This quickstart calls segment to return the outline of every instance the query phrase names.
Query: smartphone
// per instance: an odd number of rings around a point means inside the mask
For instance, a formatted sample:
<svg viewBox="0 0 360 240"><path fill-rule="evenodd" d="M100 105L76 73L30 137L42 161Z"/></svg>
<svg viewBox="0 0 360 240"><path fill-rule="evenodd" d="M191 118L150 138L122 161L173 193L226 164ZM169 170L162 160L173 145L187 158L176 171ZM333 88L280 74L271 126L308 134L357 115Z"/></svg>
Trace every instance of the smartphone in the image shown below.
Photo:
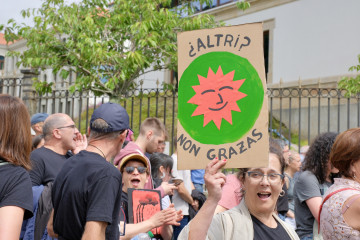
<svg viewBox="0 0 360 240"><path fill-rule="evenodd" d="M174 183L176 187L177 186L179 185L184 181L181 179L170 179L169 183Z"/></svg>

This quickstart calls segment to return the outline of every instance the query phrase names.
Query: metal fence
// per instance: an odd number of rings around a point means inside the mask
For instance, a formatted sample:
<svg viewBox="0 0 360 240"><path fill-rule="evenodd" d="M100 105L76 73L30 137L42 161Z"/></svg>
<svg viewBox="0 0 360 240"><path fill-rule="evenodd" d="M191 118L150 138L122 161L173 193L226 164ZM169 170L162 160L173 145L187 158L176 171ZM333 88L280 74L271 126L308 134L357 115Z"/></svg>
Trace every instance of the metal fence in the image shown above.
<svg viewBox="0 0 360 240"><path fill-rule="evenodd" d="M333 132L341 132L351 128L360 127L360 95L346 97L346 91L332 88L272 88L267 91L269 99L269 129L278 135L282 135L287 139L291 140L290 143L296 143L297 147L310 144L312 139L320 133L332 131Z"/></svg>
<svg viewBox="0 0 360 240"><path fill-rule="evenodd" d="M269 131L274 137L287 139L293 148L298 149L302 146L310 143L312 138L320 133L329 131L340 132L347 129L360 126L360 104L359 95L353 96L349 98L345 96L346 92L342 90L323 88L269 88L267 92L269 113ZM55 113L60 112L70 115L74 120L81 132L86 132L92 112L100 104L110 101L108 96L97 97L91 92L77 92L72 93L65 89L54 91L41 96L33 89L30 77L26 81L26 76L22 79L13 78L9 79L0 79L0 92L10 94L22 98L29 109L30 115L39 112ZM148 117L156 117L162 119L168 132L168 141L172 143L176 134L177 114L177 92L173 90L153 89L141 89L128 92L126 97L122 99L111 99L125 107L129 114L131 127L137 136L141 122ZM174 152L171 144L170 144L170 153Z"/></svg>

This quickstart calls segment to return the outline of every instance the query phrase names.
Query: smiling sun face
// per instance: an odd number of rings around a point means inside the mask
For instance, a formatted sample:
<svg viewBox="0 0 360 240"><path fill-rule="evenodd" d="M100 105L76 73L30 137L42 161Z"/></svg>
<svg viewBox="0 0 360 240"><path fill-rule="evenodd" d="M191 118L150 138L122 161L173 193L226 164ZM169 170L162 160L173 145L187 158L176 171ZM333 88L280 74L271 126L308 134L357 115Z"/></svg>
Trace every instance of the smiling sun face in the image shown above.
<svg viewBox="0 0 360 240"><path fill-rule="evenodd" d="M206 126L212 120L220 131L220 129L222 118L232 124L232 118L231 111L236 111L241 112L236 102L241 99L247 96L247 95L239 91L240 86L244 83L245 79L233 81L235 70L225 75L224 76L220 65L215 75L211 68L209 68L207 78L198 75L200 85L192 86L196 94L187 102L198 105L198 106L191 116L204 115L204 122L203 126Z"/></svg>

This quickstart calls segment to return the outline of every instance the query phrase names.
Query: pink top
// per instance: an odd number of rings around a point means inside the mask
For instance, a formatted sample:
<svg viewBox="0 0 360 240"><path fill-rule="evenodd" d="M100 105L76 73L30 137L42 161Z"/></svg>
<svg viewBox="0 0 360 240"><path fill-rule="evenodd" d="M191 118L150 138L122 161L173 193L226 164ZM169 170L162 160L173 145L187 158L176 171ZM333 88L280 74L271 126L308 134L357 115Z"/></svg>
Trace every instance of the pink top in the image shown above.
<svg viewBox="0 0 360 240"><path fill-rule="evenodd" d="M335 178L335 182L327 191L324 196L324 198L329 194L339 189L346 188L354 188L359 190L347 190L337 193L333 195L324 203L320 217L320 229L322 233L324 240L337 239L347 239L351 240L360 239L360 231L354 229L347 224L344 219L342 212L343 206L347 199L355 195L360 194L360 184L357 182L352 180L340 178Z"/></svg>
<svg viewBox="0 0 360 240"><path fill-rule="evenodd" d="M235 174L230 174L226 176L226 182L222 189L222 196L218 204L219 205L227 209L231 209L239 204L242 198L242 196L240 192L241 188L241 184L240 181Z"/></svg>

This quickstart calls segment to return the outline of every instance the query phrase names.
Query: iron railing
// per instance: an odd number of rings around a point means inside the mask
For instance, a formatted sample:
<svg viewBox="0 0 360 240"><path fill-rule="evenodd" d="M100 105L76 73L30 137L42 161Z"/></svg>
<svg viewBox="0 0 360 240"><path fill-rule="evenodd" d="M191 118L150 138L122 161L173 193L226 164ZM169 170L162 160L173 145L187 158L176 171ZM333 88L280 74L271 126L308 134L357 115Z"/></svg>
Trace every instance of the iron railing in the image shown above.
<svg viewBox="0 0 360 240"><path fill-rule="evenodd" d="M272 135L289 140L289 144L296 149L300 149L301 146L310 144L312 138L320 133L329 131L340 132L347 129L360 126L360 95L345 97L346 91L333 88L270 88L267 90L269 115L269 130ZM82 92L76 91L72 93L66 89L58 90L42 95L35 92L32 87L24 84L21 79L14 78L10 79L0 79L0 93L7 93L22 98L27 105L31 114L38 112L54 113L58 112L65 113L73 118L81 132L86 132L92 112L99 104L110 101L109 96L96 96L88 91ZM164 123L168 132L168 141L171 142L169 152L173 152L172 142L176 134L177 116L177 92L173 90L153 89L139 89L127 92L123 99L110 99L119 103L126 108L130 117L130 125L137 136L141 122L148 117L156 117L161 119Z"/></svg>

